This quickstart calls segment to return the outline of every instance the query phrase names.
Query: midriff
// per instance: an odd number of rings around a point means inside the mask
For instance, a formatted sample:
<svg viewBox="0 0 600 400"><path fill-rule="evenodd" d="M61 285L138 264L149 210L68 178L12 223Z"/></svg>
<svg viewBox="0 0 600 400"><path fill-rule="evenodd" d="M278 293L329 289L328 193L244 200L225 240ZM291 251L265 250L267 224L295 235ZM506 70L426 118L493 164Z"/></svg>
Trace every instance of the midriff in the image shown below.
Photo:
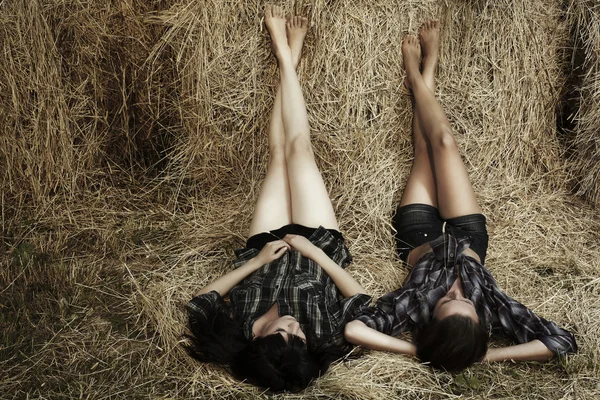
<svg viewBox="0 0 600 400"><path fill-rule="evenodd" d="M411 250L408 256L407 262L411 267L415 265L419 260L422 257L428 253L432 252L432 249L429 243L425 243ZM469 256L475 259L479 262L481 261L478 255L472 249L468 248L463 251L463 255Z"/></svg>

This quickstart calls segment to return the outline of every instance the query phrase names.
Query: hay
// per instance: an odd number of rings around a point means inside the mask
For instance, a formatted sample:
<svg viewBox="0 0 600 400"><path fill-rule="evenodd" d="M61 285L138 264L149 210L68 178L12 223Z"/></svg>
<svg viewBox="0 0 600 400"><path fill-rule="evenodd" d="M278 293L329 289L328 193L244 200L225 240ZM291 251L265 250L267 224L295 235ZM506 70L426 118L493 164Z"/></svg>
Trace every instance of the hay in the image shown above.
<svg viewBox="0 0 600 400"><path fill-rule="evenodd" d="M266 165L266 130L278 75L261 19L264 2L185 1L175 4L164 2L47 0L0 5L0 34L4 42L0 62L0 153L2 237L0 244L0 336L1 398L98 398L269 398L266 392L234 380L220 367L200 364L186 356L178 342L186 319L182 306L198 288L228 271L233 249L243 244ZM397 287L406 274L395 256L389 220L412 163L410 98L402 91L401 37L434 15L442 19L442 43L437 94L447 112L489 224L491 239L487 265L504 290L542 315L576 332L580 354L550 363L478 365L457 376L432 371L406 358L371 351L359 360L339 365L303 393L275 398L594 398L600 394L597 384L600 341L599 222L594 211L569 191L570 167L557 134L555 109L566 78L561 50L569 43L569 23L560 1L377 1L302 1L293 6L308 13L312 22L299 72L306 97L316 156L355 261L349 270L375 297ZM590 32L600 24L590 21Z"/></svg>
<svg viewBox="0 0 600 400"><path fill-rule="evenodd" d="M576 126L573 133L571 162L577 194L582 195L597 207L600 203L600 139L597 134L600 129L600 33L597 28L600 23L600 9L596 1L572 0L569 4L568 17L573 27L575 44L583 54L581 65L573 66L578 68L579 87L575 88L578 93L579 107L576 114L572 116Z"/></svg>

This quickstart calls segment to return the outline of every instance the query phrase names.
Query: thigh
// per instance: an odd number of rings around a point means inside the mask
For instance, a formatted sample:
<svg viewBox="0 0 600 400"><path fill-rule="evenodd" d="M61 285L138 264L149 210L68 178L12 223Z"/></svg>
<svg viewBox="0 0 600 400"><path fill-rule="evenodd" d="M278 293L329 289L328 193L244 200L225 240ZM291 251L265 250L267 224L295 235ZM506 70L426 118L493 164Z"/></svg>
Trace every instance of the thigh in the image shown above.
<svg viewBox="0 0 600 400"><path fill-rule="evenodd" d="M477 214L481 213L481 209L478 203L467 172L457 148L454 138L445 141L444 145L432 146L432 152L436 184L438 201L438 206L442 219L448 219L471 214Z"/></svg>
<svg viewBox="0 0 600 400"><path fill-rule="evenodd" d="M315 227L322 226L328 229L340 230L331 201L320 172L316 164L312 152L309 148L299 149L295 149L286 154L287 160L289 185L291 194L292 216L293 223L311 227Z"/></svg>
<svg viewBox="0 0 600 400"><path fill-rule="evenodd" d="M292 222L291 209L291 199L287 175L287 168L284 155L277 155L270 158L266 176L262 184L259 196L256 203L252 221L250 226L249 237L262 232L266 232L277 229Z"/></svg>

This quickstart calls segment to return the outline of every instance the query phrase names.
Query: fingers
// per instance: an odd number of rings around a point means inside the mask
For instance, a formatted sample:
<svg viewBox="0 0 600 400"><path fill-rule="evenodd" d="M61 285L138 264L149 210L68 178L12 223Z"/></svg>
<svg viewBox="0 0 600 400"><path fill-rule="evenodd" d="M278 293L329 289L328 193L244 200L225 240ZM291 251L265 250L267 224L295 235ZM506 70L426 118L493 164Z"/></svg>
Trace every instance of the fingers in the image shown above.
<svg viewBox="0 0 600 400"><path fill-rule="evenodd" d="M284 248L288 250L291 250L291 246L286 242L283 240L276 240L278 241L273 241L268 243L268 244L273 250L275 252L279 251L282 248Z"/></svg>
<svg viewBox="0 0 600 400"><path fill-rule="evenodd" d="M299 235L291 234L286 234L284 238L282 240L286 242L287 243L292 244L292 243L298 236Z"/></svg>

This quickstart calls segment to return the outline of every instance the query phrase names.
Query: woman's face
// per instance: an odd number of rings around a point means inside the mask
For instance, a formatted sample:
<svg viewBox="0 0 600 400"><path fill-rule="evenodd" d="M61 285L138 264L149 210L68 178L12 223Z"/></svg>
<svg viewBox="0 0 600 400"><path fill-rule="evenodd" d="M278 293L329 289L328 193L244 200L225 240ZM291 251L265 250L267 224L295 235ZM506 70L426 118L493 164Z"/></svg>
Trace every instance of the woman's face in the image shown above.
<svg viewBox="0 0 600 400"><path fill-rule="evenodd" d="M264 337L273 334L277 333L281 334L287 342L289 335L293 335L297 336L301 339L306 342L306 337L303 331L301 330L300 325L296 319L292 316L286 315L271 321L267 324L263 328L260 336Z"/></svg>
<svg viewBox="0 0 600 400"><path fill-rule="evenodd" d="M463 315L472 319L476 322L479 322L479 318L475 309L473 302L467 298L464 297L456 282L444 297L441 298L436 304L433 311L433 317L438 320L441 320L452 315Z"/></svg>

